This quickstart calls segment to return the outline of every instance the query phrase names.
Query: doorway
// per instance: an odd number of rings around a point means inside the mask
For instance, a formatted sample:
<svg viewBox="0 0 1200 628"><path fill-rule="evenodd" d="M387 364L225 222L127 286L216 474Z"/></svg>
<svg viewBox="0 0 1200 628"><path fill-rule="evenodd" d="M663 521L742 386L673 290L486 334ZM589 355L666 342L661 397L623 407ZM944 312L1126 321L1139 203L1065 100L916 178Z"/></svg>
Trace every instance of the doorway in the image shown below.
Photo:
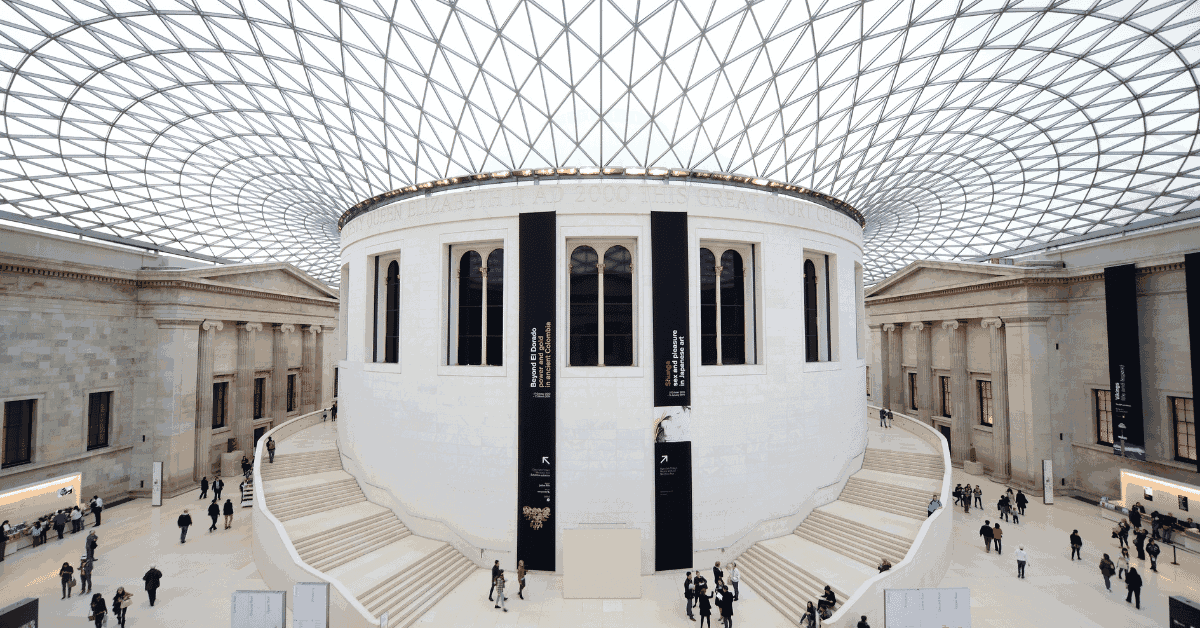
<svg viewBox="0 0 1200 628"><path fill-rule="evenodd" d="M951 437L951 427L944 425L940 426L940 431L947 441L951 451L953 451Z"/></svg>
<svg viewBox="0 0 1200 628"><path fill-rule="evenodd" d="M254 448L256 448L258 442L263 435L267 431L268 427L264 426L265 427L259 427L254 429L253 435L254 441Z"/></svg>

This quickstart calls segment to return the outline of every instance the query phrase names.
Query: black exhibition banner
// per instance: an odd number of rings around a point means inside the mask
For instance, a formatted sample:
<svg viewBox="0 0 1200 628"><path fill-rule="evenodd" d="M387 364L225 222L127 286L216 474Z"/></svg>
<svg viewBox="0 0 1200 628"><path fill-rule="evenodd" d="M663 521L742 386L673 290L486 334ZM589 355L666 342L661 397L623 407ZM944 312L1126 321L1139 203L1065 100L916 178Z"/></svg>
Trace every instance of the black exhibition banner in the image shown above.
<svg viewBox="0 0 1200 628"><path fill-rule="evenodd" d="M530 570L555 571L556 546L554 508L556 417L554 354L555 336L554 324L556 299L554 262L556 219L554 211L519 214L519 332L518 423L518 493L517 558Z"/></svg>
<svg viewBox="0 0 1200 628"><path fill-rule="evenodd" d="M688 568L692 566L693 556L692 499L691 442L655 442L655 551L656 571Z"/></svg>
<svg viewBox="0 0 1200 628"><path fill-rule="evenodd" d="M691 400L690 395L689 285L687 213L681 212L651 212L651 223L653 347L654 430L656 470L655 483L656 571L686 568L692 565L692 471L690 451Z"/></svg>
<svg viewBox="0 0 1200 628"><path fill-rule="evenodd" d="M1125 424L1126 444L1136 448L1144 447L1143 416L1136 289L1136 267L1132 264L1104 268L1104 272L1112 413L1115 436L1120 436L1119 424Z"/></svg>
<svg viewBox="0 0 1200 628"><path fill-rule="evenodd" d="M1200 391L1200 252L1185 254L1185 267L1188 321L1193 399L1197 398L1196 391ZM1197 471L1200 472L1200 460L1197 464Z"/></svg>
<svg viewBox="0 0 1200 628"><path fill-rule="evenodd" d="M653 379L655 407L672 406L690 406L690 371L688 367L691 343L688 338L689 309L687 231L687 214L683 212L652 212L651 217L652 288L654 345L654 360Z"/></svg>

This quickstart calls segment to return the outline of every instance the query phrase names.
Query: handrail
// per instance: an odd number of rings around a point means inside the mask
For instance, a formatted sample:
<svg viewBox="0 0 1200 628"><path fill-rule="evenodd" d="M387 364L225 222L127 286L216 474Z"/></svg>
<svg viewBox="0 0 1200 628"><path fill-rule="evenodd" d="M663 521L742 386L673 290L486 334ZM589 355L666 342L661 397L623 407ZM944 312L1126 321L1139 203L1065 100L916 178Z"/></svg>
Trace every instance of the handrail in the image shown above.
<svg viewBox="0 0 1200 628"><path fill-rule="evenodd" d="M362 615L368 625L377 626L381 623L360 603L355 595L339 580L331 577L307 564L299 555L294 546L281 521L272 514L266 504L265 488L261 475L261 463L267 439L280 430L304 420L312 420L315 426L318 416L331 408L323 408L296 418L274 427L260 438L255 447L253 469L255 490L254 495L255 508L260 509L262 513L273 526L282 539L290 559L299 567L321 581L330 583L347 601L354 608Z"/></svg>
<svg viewBox="0 0 1200 628"><path fill-rule="evenodd" d="M913 563L923 542L935 525L940 525L945 517L952 517L951 508L944 505L949 503L951 489L949 485L952 479L949 445L944 436L930 426L911 416L893 412L893 416L907 421L905 429L911 432L921 429L936 437L941 445L944 470L940 495L943 507L928 517L922 524L905 557L888 571L882 572L866 580L854 592L825 623L831 625L843 620L856 603L864 599L868 593L875 589L882 591L883 585L890 581L899 580ZM868 405L868 410L879 410L879 406Z"/></svg>

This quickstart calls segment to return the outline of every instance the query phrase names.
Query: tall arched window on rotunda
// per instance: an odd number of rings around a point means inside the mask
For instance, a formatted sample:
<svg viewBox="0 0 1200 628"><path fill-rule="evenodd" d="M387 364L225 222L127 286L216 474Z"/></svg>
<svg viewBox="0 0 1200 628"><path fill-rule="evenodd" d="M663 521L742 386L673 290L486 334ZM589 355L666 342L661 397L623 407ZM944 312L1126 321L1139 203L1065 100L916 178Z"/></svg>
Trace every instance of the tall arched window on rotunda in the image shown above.
<svg viewBox="0 0 1200 628"><path fill-rule="evenodd" d="M459 245L451 247L451 257L454 261L450 295L450 328L449 364L457 365L480 365L499 366L503 364L503 248L498 243L493 245Z"/></svg>
<svg viewBox="0 0 1200 628"><path fill-rule="evenodd" d="M634 317L635 310L632 244L618 244L597 240L584 243L574 242L567 244L571 251L568 269L570 366L633 366L636 349ZM599 251L604 250L602 263Z"/></svg>
<svg viewBox="0 0 1200 628"><path fill-rule="evenodd" d="M392 261L388 266L386 276L385 317L385 363L397 363L399 359L399 266L397 261Z"/></svg>
<svg viewBox="0 0 1200 628"><path fill-rule="evenodd" d="M757 333L754 307L755 295L753 272L753 257L754 245L710 243L700 249L700 261L701 365L737 365L757 363ZM720 258L713 251L720 251Z"/></svg>
<svg viewBox="0 0 1200 628"><path fill-rule="evenodd" d="M819 361L818 295L817 290L817 275L814 263L810 260L805 260L803 267L805 342L806 350L806 361L811 362Z"/></svg>

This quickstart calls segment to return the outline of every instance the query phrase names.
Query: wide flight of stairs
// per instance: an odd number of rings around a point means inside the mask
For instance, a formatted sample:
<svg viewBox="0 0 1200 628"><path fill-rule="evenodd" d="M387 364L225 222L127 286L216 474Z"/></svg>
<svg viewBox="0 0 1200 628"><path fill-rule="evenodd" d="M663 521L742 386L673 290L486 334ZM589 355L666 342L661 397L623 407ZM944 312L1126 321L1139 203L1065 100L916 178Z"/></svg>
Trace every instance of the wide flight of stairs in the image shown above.
<svg viewBox="0 0 1200 628"><path fill-rule="evenodd" d="M839 606L864 582L878 573L876 568L884 557L895 566L906 556L927 513L927 505L933 494L938 493L945 472L942 455L875 448L868 446L861 470L850 477L836 501L813 510L796 528L792 535L757 542L736 559L746 583L792 622L804 613L808 602L816 603L827 584L835 592ZM923 448L913 436L912 449ZM898 432L890 432L888 438L895 438Z"/></svg>
<svg viewBox="0 0 1200 628"><path fill-rule="evenodd" d="M447 543L415 536L392 511L368 501L356 479L343 470L338 449L323 449L315 451L276 455L275 462L261 465L264 497L268 509L285 527L300 558L309 566L344 584L374 618L388 612L390 628L408 628L479 567Z"/></svg>

